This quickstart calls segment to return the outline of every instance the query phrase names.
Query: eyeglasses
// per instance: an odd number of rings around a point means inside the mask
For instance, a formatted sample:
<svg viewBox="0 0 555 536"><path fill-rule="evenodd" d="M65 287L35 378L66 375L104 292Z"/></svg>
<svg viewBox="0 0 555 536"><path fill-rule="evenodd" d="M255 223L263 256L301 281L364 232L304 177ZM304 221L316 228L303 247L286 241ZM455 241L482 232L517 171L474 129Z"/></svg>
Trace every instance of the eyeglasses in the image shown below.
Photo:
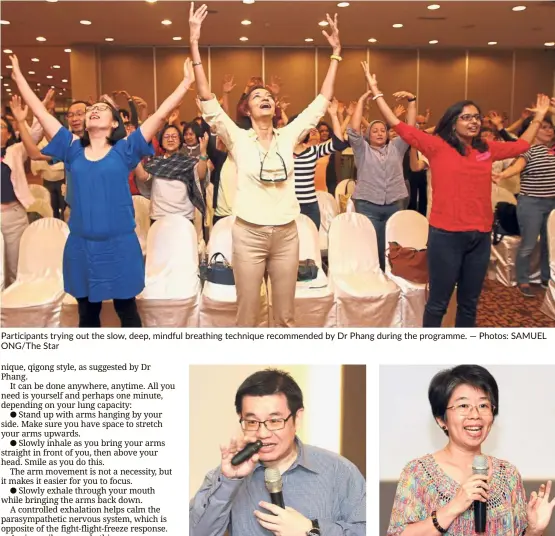
<svg viewBox="0 0 555 536"><path fill-rule="evenodd" d="M269 419L265 421L260 421L249 419L242 419L239 421L243 430L250 432L254 432L259 430L261 423L265 426L268 431L276 431L280 430L284 428L286 423L293 415L291 414L286 418L275 418Z"/></svg>
<svg viewBox="0 0 555 536"><path fill-rule="evenodd" d="M465 122L469 122L473 119L474 119L479 122L482 122L484 118L485 117L480 114L464 114L459 116L460 119Z"/></svg>
<svg viewBox="0 0 555 536"><path fill-rule="evenodd" d="M179 136L177 135L164 135L163 138L163 140L171 141L175 141L179 140Z"/></svg>
<svg viewBox="0 0 555 536"><path fill-rule="evenodd" d="M66 117L69 119L76 117L80 118L85 116L85 112L81 111L77 112L71 112L66 114Z"/></svg>
<svg viewBox="0 0 555 536"><path fill-rule="evenodd" d="M98 104L96 105L90 106L86 108L86 113L89 113L94 111L101 112L105 111L110 109L110 106L107 104Z"/></svg>
<svg viewBox="0 0 555 536"><path fill-rule="evenodd" d="M495 408L491 403L484 402L476 406L469 404L463 403L445 408L448 409L453 409L458 415L463 416L467 416L471 414L475 408L476 408L480 416L491 416Z"/></svg>
<svg viewBox="0 0 555 536"><path fill-rule="evenodd" d="M281 155L276 151L275 155L276 154L279 158L283 167L283 175L281 170L264 170L264 163L269 153L269 150L264 156L261 161L260 174L260 178L259 176L261 182L274 183L285 182L287 179L287 170L286 165Z"/></svg>

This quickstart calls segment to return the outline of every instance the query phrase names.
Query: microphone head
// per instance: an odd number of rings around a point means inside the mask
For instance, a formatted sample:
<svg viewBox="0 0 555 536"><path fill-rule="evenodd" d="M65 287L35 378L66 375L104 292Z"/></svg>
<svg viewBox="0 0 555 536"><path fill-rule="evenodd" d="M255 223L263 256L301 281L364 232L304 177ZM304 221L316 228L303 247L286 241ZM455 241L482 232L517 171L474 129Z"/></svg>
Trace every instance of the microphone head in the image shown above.
<svg viewBox="0 0 555 536"><path fill-rule="evenodd" d="M478 455L474 457L472 466L473 474L480 474L485 475L489 474L489 465L488 458L483 455Z"/></svg>
<svg viewBox="0 0 555 536"><path fill-rule="evenodd" d="M279 470L272 468L267 468L265 471L265 481L266 487L269 493L278 493L282 492L283 487L282 478Z"/></svg>

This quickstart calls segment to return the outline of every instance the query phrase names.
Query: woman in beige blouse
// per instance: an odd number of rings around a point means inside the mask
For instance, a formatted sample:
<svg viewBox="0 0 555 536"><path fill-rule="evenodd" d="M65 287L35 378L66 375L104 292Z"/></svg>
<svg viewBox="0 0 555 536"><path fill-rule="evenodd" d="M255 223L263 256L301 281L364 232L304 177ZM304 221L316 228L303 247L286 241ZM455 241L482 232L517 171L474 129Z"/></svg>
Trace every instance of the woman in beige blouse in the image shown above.
<svg viewBox="0 0 555 536"><path fill-rule="evenodd" d="M332 98L341 49L336 15L334 20L327 16L331 34L323 33L333 50L330 66L319 95L296 119L281 129L274 128L276 106L274 96L264 86L256 85L243 98L246 102L246 114L253 128L247 130L240 129L224 111L211 91L202 66L199 50L200 29L208 12L206 4L195 10L192 2L189 21L192 59L203 115L208 124L214 127L236 162L238 173L238 184L233 210L236 220L233 230L233 255L232 262L237 292L238 308L237 327L257 327L260 308L260 289L266 269L272 282L273 315L277 327L294 327L294 300L299 257L299 242L295 220L300 214L299 204L295 196L293 152L295 147L318 122L325 113Z"/></svg>

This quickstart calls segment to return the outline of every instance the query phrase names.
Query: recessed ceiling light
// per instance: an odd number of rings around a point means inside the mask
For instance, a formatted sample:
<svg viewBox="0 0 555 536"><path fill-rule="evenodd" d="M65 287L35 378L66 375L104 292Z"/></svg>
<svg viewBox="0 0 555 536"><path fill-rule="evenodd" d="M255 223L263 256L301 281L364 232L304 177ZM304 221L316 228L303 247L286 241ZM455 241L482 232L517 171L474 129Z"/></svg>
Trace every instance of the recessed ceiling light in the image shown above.
<svg viewBox="0 0 555 536"><path fill-rule="evenodd" d="M374 38L370 38L369 40L368 38L368 42L372 43L376 43L377 41L378 40Z"/></svg>
<svg viewBox="0 0 555 536"><path fill-rule="evenodd" d="M63 93L61 92L58 93L60 94L58 95L63 96Z"/></svg>
<svg viewBox="0 0 555 536"><path fill-rule="evenodd" d="M10 85L8 83L4 83L4 86L7 87Z"/></svg>
<svg viewBox="0 0 555 536"><path fill-rule="evenodd" d="M313 39L311 38L307 38L306 37L305 42L313 42Z"/></svg>
<svg viewBox="0 0 555 536"><path fill-rule="evenodd" d="M182 39L182 37L177 36L172 38L174 39L172 40L177 41L181 41Z"/></svg>
<svg viewBox="0 0 555 536"><path fill-rule="evenodd" d="M172 21L167 19L161 21L162 24L167 26L172 24Z"/></svg>
<svg viewBox="0 0 555 536"><path fill-rule="evenodd" d="M28 74L30 75L34 75L35 73L35 71L29 71Z"/></svg>
<svg viewBox="0 0 555 536"><path fill-rule="evenodd" d="M85 25L91 25L92 23L91 21L87 20L82 20L81 19L80 24Z"/></svg>
<svg viewBox="0 0 555 536"><path fill-rule="evenodd" d="M64 48L64 52L69 53L71 53L71 49L69 48L65 49Z"/></svg>
<svg viewBox="0 0 555 536"><path fill-rule="evenodd" d="M42 85L39 83L36 84L38 88L39 87Z"/></svg>
<svg viewBox="0 0 555 536"><path fill-rule="evenodd" d="M147 3L155 3L158 1L156 0L146 0Z"/></svg>
<svg viewBox="0 0 555 536"><path fill-rule="evenodd" d="M51 89L55 89L55 86L53 85L49 87L51 87Z"/></svg>
<svg viewBox="0 0 555 536"><path fill-rule="evenodd" d="M6 49L5 48L4 53L11 54L14 52L10 49Z"/></svg>
<svg viewBox="0 0 555 536"><path fill-rule="evenodd" d="M341 2L337 4L337 7L343 8L344 7L349 7L350 3L348 2Z"/></svg>
<svg viewBox="0 0 555 536"><path fill-rule="evenodd" d="M52 68L55 69L60 69L60 66L58 65L53 65Z"/></svg>
<svg viewBox="0 0 555 536"><path fill-rule="evenodd" d="M320 21L318 24L323 27L328 26L329 23L327 21L323 20L324 21Z"/></svg>
<svg viewBox="0 0 555 536"><path fill-rule="evenodd" d="M114 40L114 38L108 37L106 39L105 37L105 41L109 42L113 42Z"/></svg>
<svg viewBox="0 0 555 536"><path fill-rule="evenodd" d="M492 41L488 42L488 45L497 45L497 42L495 41Z"/></svg>
<svg viewBox="0 0 555 536"><path fill-rule="evenodd" d="M243 0L243 3L246 4L254 4L255 2L255 0Z"/></svg>
<svg viewBox="0 0 555 536"><path fill-rule="evenodd" d="M526 6L516 6L511 9L516 12L521 11L522 11L526 10Z"/></svg>
<svg viewBox="0 0 555 536"><path fill-rule="evenodd" d="M3 78L2 74L1 76L0 74L0 80L4 79Z"/></svg>
<svg viewBox="0 0 555 536"><path fill-rule="evenodd" d="M391 25L394 27L392 28L402 28L403 26L403 24L398 23L396 24Z"/></svg>
<svg viewBox="0 0 555 536"><path fill-rule="evenodd" d="M253 23L249 20L245 19L246 20L241 21L241 24L247 26L252 24Z"/></svg>
<svg viewBox="0 0 555 536"><path fill-rule="evenodd" d="M551 47L555 46L555 42L548 42L544 43L544 46Z"/></svg>
<svg viewBox="0 0 555 536"><path fill-rule="evenodd" d="M37 62L41 61L37 58L32 58L31 61L36 63Z"/></svg>
<svg viewBox="0 0 555 536"><path fill-rule="evenodd" d="M58 0L45 0L50 3L54 3L58 2Z"/></svg>
<svg viewBox="0 0 555 536"><path fill-rule="evenodd" d="M0 24L5 25L9 25L10 23L9 21L5 20L0 20Z"/></svg>
<svg viewBox="0 0 555 536"><path fill-rule="evenodd" d="M66 79L62 79L62 83L66 83L69 81Z"/></svg>
<svg viewBox="0 0 555 536"><path fill-rule="evenodd" d="M46 38L41 36L40 36L36 38L37 41L44 42L46 41Z"/></svg>
<svg viewBox="0 0 555 536"><path fill-rule="evenodd" d="M240 41L248 41L248 37L240 37Z"/></svg>
<svg viewBox="0 0 555 536"><path fill-rule="evenodd" d="M440 9L441 6L438 4L432 4L428 6L427 9L431 10L435 10Z"/></svg>
<svg viewBox="0 0 555 536"><path fill-rule="evenodd" d="M46 78L49 79L53 79L53 76L51 75L47 75Z"/></svg>
<svg viewBox="0 0 555 536"><path fill-rule="evenodd" d="M430 39L429 44L437 44L438 42L438 40L431 40Z"/></svg>

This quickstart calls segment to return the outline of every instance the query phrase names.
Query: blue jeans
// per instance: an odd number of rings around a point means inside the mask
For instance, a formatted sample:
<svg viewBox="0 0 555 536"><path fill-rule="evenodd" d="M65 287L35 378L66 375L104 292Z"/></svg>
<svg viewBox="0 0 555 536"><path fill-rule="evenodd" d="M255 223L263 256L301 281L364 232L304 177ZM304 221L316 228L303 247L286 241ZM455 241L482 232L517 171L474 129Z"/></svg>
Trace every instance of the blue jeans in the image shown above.
<svg viewBox="0 0 555 536"><path fill-rule="evenodd" d="M521 241L516 262L516 272L518 284L529 284L530 276L530 259L537 242L538 234L540 237L541 265L541 281L546 282L550 280L549 258L549 253L547 239L547 220L552 210L555 210L555 197L547 198L542 198L523 195L518 196L517 212L517 216L521 233Z"/></svg>
<svg viewBox="0 0 555 536"><path fill-rule="evenodd" d="M310 203L304 204L300 204L300 209L302 214L306 215L308 217L313 221L318 231L320 228L321 218L319 206L318 201Z"/></svg>
<svg viewBox="0 0 555 536"><path fill-rule="evenodd" d="M401 200L391 204L385 205L379 205L363 200L353 199L356 212L364 215L369 218L373 225L376 233L380 266L383 271L385 268L385 234L386 222L393 214L402 209L404 200Z"/></svg>
<svg viewBox="0 0 555 536"><path fill-rule="evenodd" d="M430 288L428 301L425 308L423 327L434 328L440 327L454 290L458 284L457 301L456 327L475 327L477 307L483 284L488 268L491 246L491 239L490 234L476 231L452 232L443 230L430 226L429 233L427 255Z"/></svg>

